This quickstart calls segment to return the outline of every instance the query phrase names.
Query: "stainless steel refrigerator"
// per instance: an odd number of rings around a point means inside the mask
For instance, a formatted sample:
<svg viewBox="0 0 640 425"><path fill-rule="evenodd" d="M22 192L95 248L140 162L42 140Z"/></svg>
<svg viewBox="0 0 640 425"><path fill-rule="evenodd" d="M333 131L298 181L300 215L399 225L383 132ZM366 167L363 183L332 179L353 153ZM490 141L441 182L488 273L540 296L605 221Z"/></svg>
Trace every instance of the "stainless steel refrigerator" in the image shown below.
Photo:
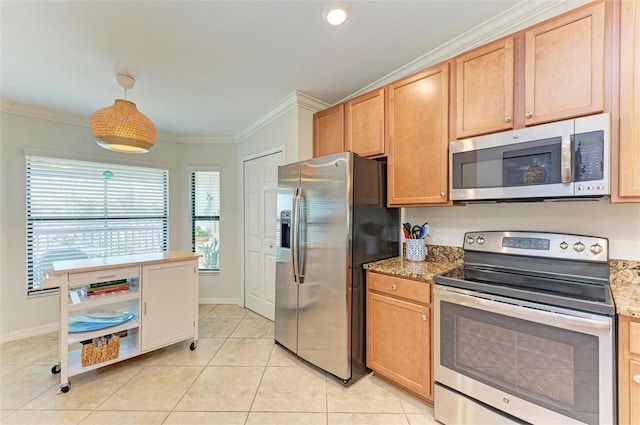
<svg viewBox="0 0 640 425"><path fill-rule="evenodd" d="M275 341L295 354L342 380L345 385L367 373L366 362L365 319L366 293L364 263L399 255L400 223L400 209L386 207L386 169L385 164L347 152L299 162L279 167L277 201L277 238L275 321Z"/></svg>

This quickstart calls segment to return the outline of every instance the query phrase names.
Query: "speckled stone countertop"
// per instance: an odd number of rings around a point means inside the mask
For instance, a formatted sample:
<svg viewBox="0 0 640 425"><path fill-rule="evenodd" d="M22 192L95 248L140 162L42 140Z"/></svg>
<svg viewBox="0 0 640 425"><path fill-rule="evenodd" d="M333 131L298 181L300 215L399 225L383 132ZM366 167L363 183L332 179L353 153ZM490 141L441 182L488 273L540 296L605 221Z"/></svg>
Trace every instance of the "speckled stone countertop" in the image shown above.
<svg viewBox="0 0 640 425"><path fill-rule="evenodd" d="M427 245L427 257L425 261L411 261L401 256L366 264L364 268L373 271L398 276L428 281L432 281L434 275L441 273L463 264L463 249L455 247L446 247ZM610 269L610 286L618 314L640 318L640 261L622 260L611 259L609 263Z"/></svg>
<svg viewBox="0 0 640 425"><path fill-rule="evenodd" d="M640 261L620 260L609 260L610 272L610 285L616 308L617 313L628 316L640 318Z"/></svg>
<svg viewBox="0 0 640 425"><path fill-rule="evenodd" d="M365 264L363 268L373 271L398 276L428 281L432 281L434 275L439 274L458 266L463 263L463 249L455 247L427 245L427 257L425 261L412 261L400 256L371 263Z"/></svg>
<svg viewBox="0 0 640 425"><path fill-rule="evenodd" d="M417 279L427 281L432 281L433 276L454 268L463 263L459 263L425 260L427 261L416 261L408 260L403 257L396 257L378 261L377 262L365 264L363 268L373 271L392 275L402 277Z"/></svg>

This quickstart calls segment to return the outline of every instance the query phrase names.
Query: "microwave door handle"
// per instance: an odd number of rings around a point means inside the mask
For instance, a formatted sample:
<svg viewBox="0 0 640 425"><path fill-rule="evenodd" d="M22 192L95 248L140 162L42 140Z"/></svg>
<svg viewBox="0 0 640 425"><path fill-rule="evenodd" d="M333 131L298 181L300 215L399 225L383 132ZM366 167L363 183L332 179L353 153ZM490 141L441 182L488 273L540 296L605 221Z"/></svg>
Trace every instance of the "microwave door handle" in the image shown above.
<svg viewBox="0 0 640 425"><path fill-rule="evenodd" d="M292 210L292 230L290 234L290 245L291 261L293 269L293 274L294 280L297 284L299 280L298 275L298 244L299 240L298 236L299 230L299 212L298 207L299 191L299 187L295 187L293 195Z"/></svg>
<svg viewBox="0 0 640 425"><path fill-rule="evenodd" d="M572 146L571 139L570 135L566 134L562 137L561 148L561 182L567 184L572 182Z"/></svg>

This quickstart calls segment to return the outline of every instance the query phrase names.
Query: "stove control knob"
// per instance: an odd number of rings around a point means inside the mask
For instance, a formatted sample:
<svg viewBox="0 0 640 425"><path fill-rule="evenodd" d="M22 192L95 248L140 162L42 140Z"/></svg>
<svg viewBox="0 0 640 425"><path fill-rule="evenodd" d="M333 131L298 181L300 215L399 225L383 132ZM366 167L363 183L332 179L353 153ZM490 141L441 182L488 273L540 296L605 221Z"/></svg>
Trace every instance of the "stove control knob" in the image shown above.
<svg viewBox="0 0 640 425"><path fill-rule="evenodd" d="M481 245L483 245L485 243L485 239L482 237L478 237L477 239L477 243Z"/></svg>
<svg viewBox="0 0 640 425"><path fill-rule="evenodd" d="M561 242L559 246L560 246L561 249L566 250L568 247L568 243L566 241L562 241L564 242Z"/></svg>
<svg viewBox="0 0 640 425"><path fill-rule="evenodd" d="M573 249L578 252L580 252L584 251L585 247L584 243L578 242L573 245Z"/></svg>
<svg viewBox="0 0 640 425"><path fill-rule="evenodd" d="M599 254L603 251L603 247L599 244L597 243L595 244L590 246L590 251L594 254Z"/></svg>
<svg viewBox="0 0 640 425"><path fill-rule="evenodd" d="M475 241L475 239L471 236L467 237L467 241L466 239L467 244L471 244L470 245L474 243Z"/></svg>

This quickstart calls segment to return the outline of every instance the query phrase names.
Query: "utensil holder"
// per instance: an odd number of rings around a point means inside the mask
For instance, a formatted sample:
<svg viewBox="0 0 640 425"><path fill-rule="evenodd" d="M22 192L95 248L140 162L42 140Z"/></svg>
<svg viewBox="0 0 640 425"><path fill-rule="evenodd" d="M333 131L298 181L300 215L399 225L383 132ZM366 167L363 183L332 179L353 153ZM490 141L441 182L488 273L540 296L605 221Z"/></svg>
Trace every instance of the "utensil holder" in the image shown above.
<svg viewBox="0 0 640 425"><path fill-rule="evenodd" d="M422 239L406 239L406 259L414 261L424 261L426 257L426 250L425 241Z"/></svg>

